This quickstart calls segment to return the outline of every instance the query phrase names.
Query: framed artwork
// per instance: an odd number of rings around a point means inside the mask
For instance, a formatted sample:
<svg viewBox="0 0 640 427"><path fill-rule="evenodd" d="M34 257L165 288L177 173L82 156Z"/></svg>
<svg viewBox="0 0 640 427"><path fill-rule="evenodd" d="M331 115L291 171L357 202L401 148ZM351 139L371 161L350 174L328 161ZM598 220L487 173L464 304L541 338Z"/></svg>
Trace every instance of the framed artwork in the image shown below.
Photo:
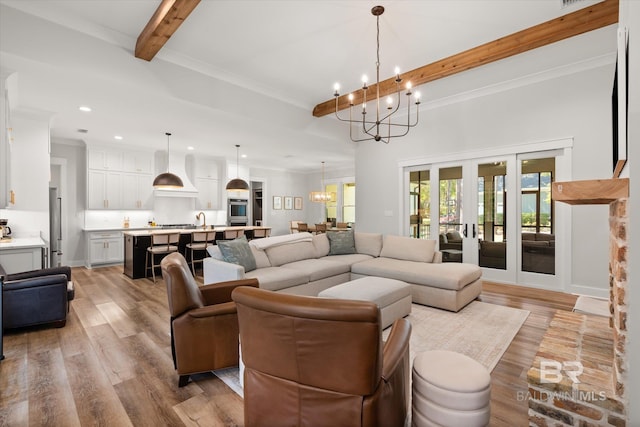
<svg viewBox="0 0 640 427"><path fill-rule="evenodd" d="M302 197L295 197L294 200L294 209L297 210L302 210L303 204L302 206L302 201L303 201Z"/></svg>
<svg viewBox="0 0 640 427"><path fill-rule="evenodd" d="M273 196L273 209L276 210L281 210L282 208L282 196Z"/></svg>
<svg viewBox="0 0 640 427"><path fill-rule="evenodd" d="M284 208L285 210L289 210L293 209L293 197L289 196L285 196L284 199Z"/></svg>

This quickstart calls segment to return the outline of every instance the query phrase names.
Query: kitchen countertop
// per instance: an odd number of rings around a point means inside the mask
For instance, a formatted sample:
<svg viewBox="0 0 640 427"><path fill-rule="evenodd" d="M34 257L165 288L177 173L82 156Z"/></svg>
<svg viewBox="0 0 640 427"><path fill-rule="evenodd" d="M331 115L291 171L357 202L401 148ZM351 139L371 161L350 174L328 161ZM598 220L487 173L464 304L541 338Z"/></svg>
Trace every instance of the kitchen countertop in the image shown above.
<svg viewBox="0 0 640 427"><path fill-rule="evenodd" d="M187 234L198 231L211 231L222 232L228 230L246 230L267 229L271 229L271 227L265 226L217 226L213 228L207 227L205 230L201 227L185 229L165 229L157 227L156 228L134 229L122 229L123 234L131 236L143 236L152 234L167 233L174 233L178 232L182 234Z"/></svg>
<svg viewBox="0 0 640 427"><path fill-rule="evenodd" d="M0 243L0 250L18 249L44 247L47 246L41 237L27 237L25 238L13 238L9 241L2 240Z"/></svg>
<svg viewBox="0 0 640 427"><path fill-rule="evenodd" d="M103 227L87 228L83 228L83 231L88 232L101 232L116 231L139 230L154 230L159 228L154 228L147 226L143 226L145 227L131 227L127 228L121 227Z"/></svg>

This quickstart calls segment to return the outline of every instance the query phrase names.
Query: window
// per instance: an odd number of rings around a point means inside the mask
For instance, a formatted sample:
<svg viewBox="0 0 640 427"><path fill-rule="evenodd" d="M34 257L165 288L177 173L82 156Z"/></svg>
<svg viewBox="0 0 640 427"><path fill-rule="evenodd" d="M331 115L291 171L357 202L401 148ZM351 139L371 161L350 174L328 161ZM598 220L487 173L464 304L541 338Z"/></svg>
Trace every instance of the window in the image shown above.
<svg viewBox="0 0 640 427"><path fill-rule="evenodd" d="M342 216L343 222L351 223L355 223L355 183L344 183L343 186L343 205L342 210L343 214Z"/></svg>
<svg viewBox="0 0 640 427"><path fill-rule="evenodd" d="M332 200L326 203L326 215L327 221L331 221L332 223L339 222L355 223L355 196L356 186L354 182L343 182L339 183L325 184L325 191L333 194Z"/></svg>

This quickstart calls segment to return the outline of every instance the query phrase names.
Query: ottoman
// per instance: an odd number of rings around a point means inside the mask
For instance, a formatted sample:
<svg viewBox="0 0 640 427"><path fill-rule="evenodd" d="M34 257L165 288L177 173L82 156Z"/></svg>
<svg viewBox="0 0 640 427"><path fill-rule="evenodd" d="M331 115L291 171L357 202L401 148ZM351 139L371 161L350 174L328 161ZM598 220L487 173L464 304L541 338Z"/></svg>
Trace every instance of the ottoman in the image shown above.
<svg viewBox="0 0 640 427"><path fill-rule="evenodd" d="M454 426L477 427L490 425L490 375L488 370L478 362L465 355L456 352L440 350L422 352L416 356L413 363L412 380L412 426Z"/></svg>
<svg viewBox="0 0 640 427"><path fill-rule="evenodd" d="M386 328L392 324L394 320L410 314L412 301L410 285L399 280L377 277L364 277L335 286L322 291L318 295L318 297L354 300L362 300L376 303L380 309L382 329Z"/></svg>

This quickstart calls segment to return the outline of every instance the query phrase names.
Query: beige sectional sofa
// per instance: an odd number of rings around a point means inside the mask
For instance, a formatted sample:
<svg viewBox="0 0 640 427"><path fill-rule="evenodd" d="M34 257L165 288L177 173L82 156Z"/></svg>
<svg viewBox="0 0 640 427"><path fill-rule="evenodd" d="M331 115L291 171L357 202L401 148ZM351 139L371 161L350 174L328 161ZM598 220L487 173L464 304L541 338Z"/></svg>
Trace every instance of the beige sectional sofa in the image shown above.
<svg viewBox="0 0 640 427"><path fill-rule="evenodd" d="M205 284L245 278L257 278L261 288L285 293L314 296L326 289L357 278L372 276L401 280L411 285L413 302L453 311L459 310L478 296L481 291L481 269L476 265L453 263L441 263L441 254L435 250L435 241L372 233L354 232L353 237L353 249L345 251L343 247L339 247L333 235L301 233L252 240L248 245L255 260L255 269L247 272L242 265L226 262L219 248L215 246L209 248L210 257L203 260Z"/></svg>

